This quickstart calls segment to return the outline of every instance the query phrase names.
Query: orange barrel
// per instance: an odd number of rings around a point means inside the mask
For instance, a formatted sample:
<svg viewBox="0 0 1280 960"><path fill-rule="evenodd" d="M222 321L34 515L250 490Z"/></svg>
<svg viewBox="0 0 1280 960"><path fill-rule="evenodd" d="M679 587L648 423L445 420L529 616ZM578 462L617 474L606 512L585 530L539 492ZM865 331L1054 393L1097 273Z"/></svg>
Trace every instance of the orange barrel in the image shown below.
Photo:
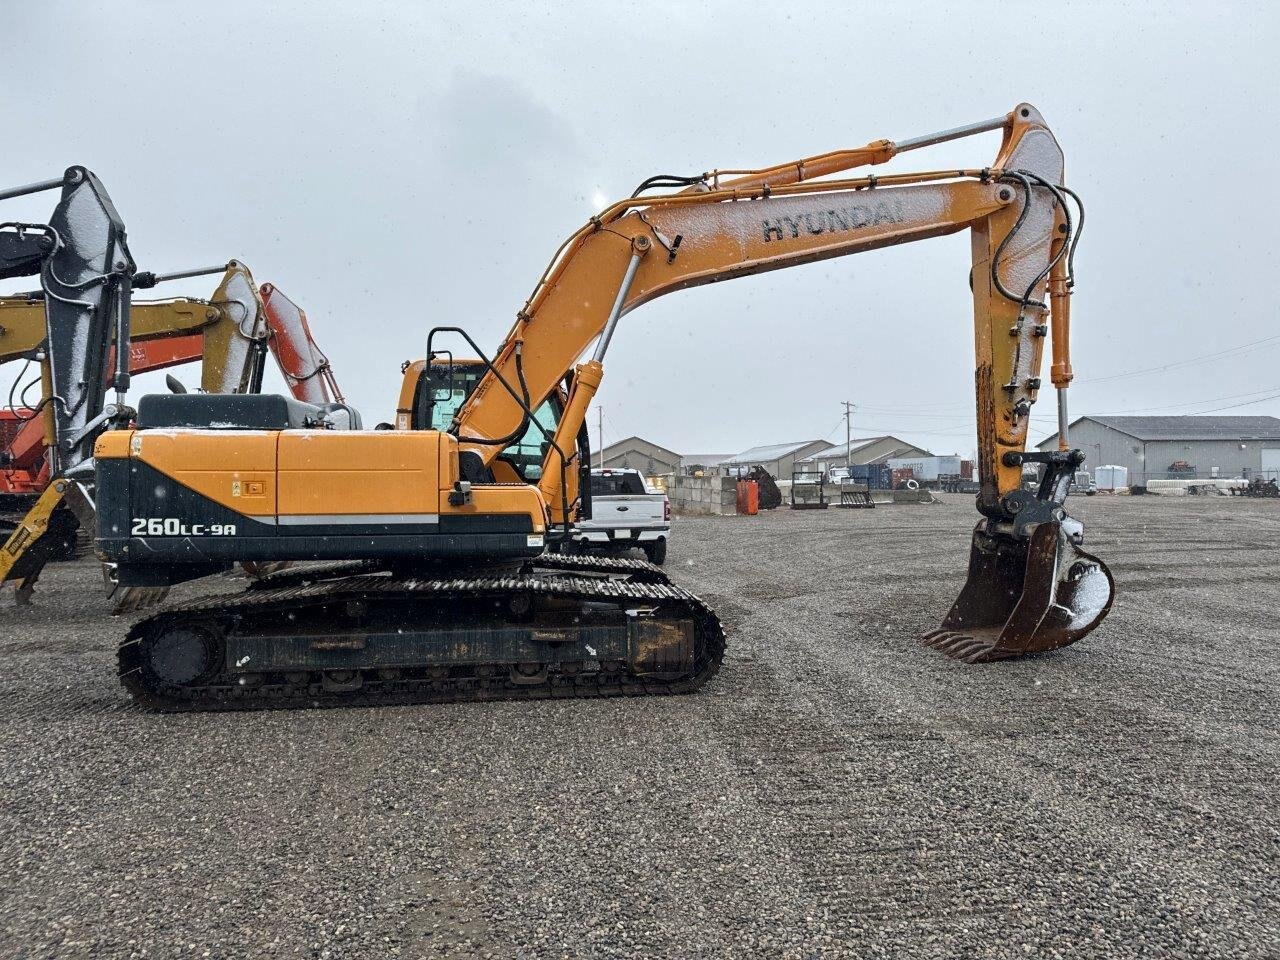
<svg viewBox="0 0 1280 960"><path fill-rule="evenodd" d="M758 483L754 480L738 480L736 488L737 513L741 515L758 515L759 495Z"/></svg>

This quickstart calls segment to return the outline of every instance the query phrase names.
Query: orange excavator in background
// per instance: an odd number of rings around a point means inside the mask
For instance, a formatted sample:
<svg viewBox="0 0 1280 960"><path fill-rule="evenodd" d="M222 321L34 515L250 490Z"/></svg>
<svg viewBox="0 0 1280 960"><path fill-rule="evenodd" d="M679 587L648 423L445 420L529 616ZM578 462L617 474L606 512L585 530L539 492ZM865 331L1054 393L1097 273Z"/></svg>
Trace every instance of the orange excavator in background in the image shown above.
<svg viewBox="0 0 1280 960"><path fill-rule="evenodd" d="M261 295L247 266L233 259L225 265L163 274L134 273L131 290L220 272L223 276L210 299L177 298L154 301L131 300L128 354L128 372L134 376L201 361L201 392L215 394L260 393L266 354L272 352L291 389L301 392L288 374L301 350L319 354L303 316L267 314L262 296L284 296L265 283ZM47 382L50 353L44 291L0 297L0 364L17 360L38 364L41 373L24 385L22 372L15 378L7 407L0 410L0 583L14 581L18 602L28 602L44 562L73 556L79 524L56 490L48 494L53 463L49 445L50 417L39 412L49 406L44 398L28 407L24 398L34 388ZM115 364L115 335L102 368L110 388ZM171 388L186 389L172 379ZM330 372L327 380L337 389Z"/></svg>
<svg viewBox="0 0 1280 960"><path fill-rule="evenodd" d="M1067 447L1066 391L1072 376L1068 340L1074 250L1084 210L1063 181L1063 153L1039 112L1023 103L1006 116L896 143L887 140L759 170L725 170L689 177L653 176L564 241L492 359L459 327L439 327L428 333L425 364L411 365L413 414L397 430L326 431L319 408L280 397L146 396L134 428L104 432L96 444L100 551L127 585L175 584L247 560L330 560L331 566L270 576L239 595L204 596L135 622L119 652L121 681L143 705L174 710L689 692L716 673L725 647L715 612L648 563L545 554L588 508L574 486L584 458L585 417L622 315L659 296L689 287L969 230L971 238L980 491L967 582L945 619L924 641L967 663L1056 650L1090 633L1110 609L1114 587L1106 565L1082 550L1083 527L1066 513L1065 500L1080 453ZM835 178L838 174L945 141L999 129L1004 137L994 162L982 167ZM445 430L430 429L432 406L458 391L432 382L454 366L441 341L460 337L486 370ZM1026 451L1030 413L1041 392L1040 365L1046 342L1052 343L1051 379L1058 393L1061 450ZM543 436L542 468L518 483L501 467L504 452L533 428ZM1039 490L1022 490L1022 465L1032 461L1045 469ZM563 389L547 423L537 415Z"/></svg>
<svg viewBox="0 0 1280 960"><path fill-rule="evenodd" d="M321 405L346 403L327 358L319 348L311 332L305 312L281 291L270 283L264 283L260 291L270 338L270 347L291 394L300 401Z"/></svg>
<svg viewBox="0 0 1280 960"><path fill-rule="evenodd" d="M75 352L76 344L60 342L47 320L48 290L0 297L0 363L21 359L26 362L13 381L8 407L0 412L4 429L0 460L0 583L13 582L18 603L28 602L45 562L73 557L80 521L65 499L73 484L54 476L59 427L49 386L51 365ZM164 274L134 273L130 290L127 366L130 375L164 369L202 359L201 389L209 392L230 393L259 389L266 334L261 304L252 276L245 265L233 260L225 265ZM137 289L213 273L224 275L210 299L179 298L139 302L132 297ZM108 390L115 383L117 331L112 331L97 374ZM34 363L39 373L24 384L25 372ZM41 388L40 400L27 405L30 391Z"/></svg>

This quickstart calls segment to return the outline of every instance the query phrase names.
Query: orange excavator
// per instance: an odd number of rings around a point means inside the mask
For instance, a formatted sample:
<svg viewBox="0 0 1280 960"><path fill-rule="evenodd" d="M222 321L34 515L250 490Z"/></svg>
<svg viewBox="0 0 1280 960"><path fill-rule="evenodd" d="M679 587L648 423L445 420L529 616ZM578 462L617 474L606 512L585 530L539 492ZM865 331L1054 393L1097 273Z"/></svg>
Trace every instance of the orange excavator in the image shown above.
<svg viewBox="0 0 1280 960"><path fill-rule="evenodd" d="M295 368L298 355L321 356L302 312L266 311L263 298L270 296L277 301L284 296L269 283L258 289L247 266L233 259L224 265L161 274L135 273L131 291L219 272L222 277L209 300L182 297L148 302L131 298L128 372L134 376L200 361L202 392L219 394L260 393L266 353L272 352L292 391L304 395L288 371ZM18 602L28 602L44 562L74 556L78 522L56 489L50 492L53 458L49 452L54 429L45 397L30 407L15 399L48 382L51 354L67 351L65 345L50 346L44 291L0 297L0 364L17 360L38 364L41 373L24 385L22 372L15 379L7 407L0 410L0 583L14 581ZM109 388L116 365L114 336L102 369ZM325 360L327 382L337 394L337 386ZM172 379L171 388L186 389Z"/></svg>
<svg viewBox="0 0 1280 960"><path fill-rule="evenodd" d="M607 207L563 243L492 359L459 327L434 328L427 337L427 362L405 368L409 408L391 431L323 430L323 410L280 397L143 396L134 428L104 432L96 444L100 553L117 564L122 584L178 583L244 560L325 560L328 565L267 577L239 595L200 597L135 622L118 654L122 681L140 704L175 710L690 692L715 674L725 649L721 623L708 606L643 561L553 556L545 552L590 507L581 495L586 410L603 376L603 362L624 314L659 296L688 287L968 230L971 236L980 491L967 582L949 613L924 641L967 663L1052 651L1086 636L1109 612L1114 588L1105 564L1081 550L1083 531L1063 503L1080 453L1067 447L1066 392L1072 376L1068 344L1072 260L1084 209L1063 182L1063 152L1037 110L1022 103L1007 116L897 143L888 140L767 168L647 179L632 196ZM1003 143L989 166L923 172L836 176L933 144L998 129ZM1051 378L1059 400L1061 450L1036 453L1025 448L1030 413L1041 392L1040 365L1046 342L1052 344ZM446 429L431 429L433 405L457 397L445 338L460 338L485 369ZM503 455L532 429L542 437L541 469L519 476ZM1044 467L1039 490L1022 490L1022 465L1032 461Z"/></svg>
<svg viewBox="0 0 1280 960"><path fill-rule="evenodd" d="M269 345L290 392L297 400L322 406L346 403L327 358L313 338L305 311L271 283L262 284L261 293L267 325L270 333Z"/></svg>

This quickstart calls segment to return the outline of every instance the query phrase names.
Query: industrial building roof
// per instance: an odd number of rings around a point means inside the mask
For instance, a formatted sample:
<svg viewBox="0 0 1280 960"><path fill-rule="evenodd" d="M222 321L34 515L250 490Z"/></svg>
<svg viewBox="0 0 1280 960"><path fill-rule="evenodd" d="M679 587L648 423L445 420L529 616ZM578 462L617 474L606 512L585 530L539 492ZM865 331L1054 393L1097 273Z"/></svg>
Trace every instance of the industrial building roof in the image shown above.
<svg viewBox="0 0 1280 960"><path fill-rule="evenodd" d="M820 459L825 459L835 455L845 455L847 445L843 442L831 444L827 447L803 458L803 462L808 462ZM853 439L849 445L849 452L855 452L887 438L883 436Z"/></svg>
<svg viewBox="0 0 1280 960"><path fill-rule="evenodd" d="M1084 420L1090 420L1143 441L1174 440L1225 440L1280 439L1280 418L1269 416L1190 416L1091 416L1078 418L1072 426ZM1042 447L1051 442L1056 443L1058 437L1055 433L1037 445Z"/></svg>
<svg viewBox="0 0 1280 960"><path fill-rule="evenodd" d="M849 446L849 453L853 454L891 439L897 445L877 454L874 462L879 463L890 457L929 457L934 456L929 451L890 434L886 434L882 437L864 437L859 440L854 440ZM844 457L844 443L834 443L827 447L802 459L800 463L812 463L819 460L829 460L833 457Z"/></svg>
<svg viewBox="0 0 1280 960"><path fill-rule="evenodd" d="M821 444L827 442L822 440L807 440L794 442L754 447L721 461L721 465L745 465L760 464L776 460L816 444Z"/></svg>
<svg viewBox="0 0 1280 960"><path fill-rule="evenodd" d="M638 436L633 436L608 445L599 453L607 459L613 452L637 442L647 444L669 455L673 462L680 460L680 454L654 442Z"/></svg>
<svg viewBox="0 0 1280 960"><path fill-rule="evenodd" d="M698 465L706 467L714 467L734 456L732 453L716 453L712 454L686 454L681 456L681 461L682 465Z"/></svg>

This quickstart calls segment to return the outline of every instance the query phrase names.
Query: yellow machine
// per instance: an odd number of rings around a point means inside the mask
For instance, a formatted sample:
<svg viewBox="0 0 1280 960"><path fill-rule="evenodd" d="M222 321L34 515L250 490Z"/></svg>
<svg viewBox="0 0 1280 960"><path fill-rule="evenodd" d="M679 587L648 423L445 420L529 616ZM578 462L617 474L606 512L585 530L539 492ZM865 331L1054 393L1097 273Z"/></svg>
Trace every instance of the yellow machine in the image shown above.
<svg viewBox="0 0 1280 960"><path fill-rule="evenodd" d="M164 610L135 624L120 651L121 679L139 702L163 709L230 709L298 705L682 692L698 689L715 673L725 648L719 621L707 606L643 562L548 556L543 552L588 506L577 496L572 477L582 466L585 413L603 375L603 360L623 314L658 296L683 288L957 232L971 231L980 488L968 583L940 628L925 641L970 663L1050 650L1072 643L1096 627L1110 607L1114 587L1104 564L1081 551L1082 529L1063 509L1070 476L1082 456L1066 447L1065 391L1070 380L1068 312L1076 224L1059 146L1037 111L1024 103L1007 116L896 144L888 141L759 170L649 179L631 197L607 208L563 243L492 360L459 328L437 328L428 336L428 363L408 367L399 429L364 432L325 431L322 411L281 397L143 397L135 429L107 432L97 442L99 551L117 564L122 584L178 583L242 560L331 560L343 563L269 578L240 595L207 597ZM988 167L825 180L915 148L995 129L1004 131L1000 153ZM1051 340L1063 450L1028 453L1025 443L1045 341ZM444 337L461 337L486 369L445 430L431 429L433 405L457 394L449 383L465 368L438 346ZM537 475L503 469L504 453L533 430L543 437ZM1040 491L1021 490L1022 464L1044 464ZM679 192L647 196L654 187L680 187Z"/></svg>
<svg viewBox="0 0 1280 960"><path fill-rule="evenodd" d="M258 365L253 359L259 343L264 354L267 334L260 297L252 275L246 265L234 260L222 266L147 277L152 284L218 272L223 276L209 300L181 297L150 301L132 300L130 311L130 374L137 374L202 359L201 390L212 393L247 392ZM47 363L47 356L40 356L48 338L43 295L21 294L0 297L0 363L27 358Z"/></svg>
<svg viewBox="0 0 1280 960"><path fill-rule="evenodd" d="M47 561L68 555L82 520L92 529L91 505L77 483L64 477L53 479L53 454L58 449L60 427L52 397L52 367L58 355L70 353L75 344L51 341L44 291L40 293L0 297L0 363L21 359L39 364L41 396L0 451L0 481L18 474L27 481L20 493L16 488L0 498L0 584L13 582L18 603L27 603ZM135 274L131 289L218 272L223 276L210 299L178 298L147 302L132 300L127 345L129 374L139 374L201 359L201 389L210 393L259 392L268 341L262 300L248 267L234 260L222 266L164 274ZM97 376L106 382L115 368L116 331L111 331L109 354L100 357Z"/></svg>

